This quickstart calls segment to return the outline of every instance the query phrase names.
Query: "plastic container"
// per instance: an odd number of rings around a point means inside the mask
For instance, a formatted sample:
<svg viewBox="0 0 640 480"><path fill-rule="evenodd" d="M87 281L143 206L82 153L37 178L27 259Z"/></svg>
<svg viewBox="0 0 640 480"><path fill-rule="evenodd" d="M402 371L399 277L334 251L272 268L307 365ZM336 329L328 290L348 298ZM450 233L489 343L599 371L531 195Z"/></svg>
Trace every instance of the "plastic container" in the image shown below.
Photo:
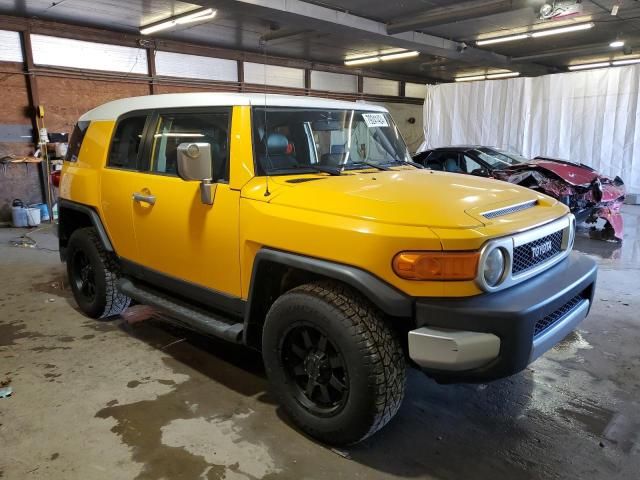
<svg viewBox="0 0 640 480"><path fill-rule="evenodd" d="M49 221L50 219L49 211L48 206L44 203L37 203L39 204L33 204L28 206L31 208L36 208L40 209L40 217L41 221Z"/></svg>
<svg viewBox="0 0 640 480"><path fill-rule="evenodd" d="M27 227L28 225L27 209L22 206L12 206L12 223L14 227Z"/></svg>
<svg viewBox="0 0 640 480"><path fill-rule="evenodd" d="M40 208L27 207L26 209L27 222L27 226L34 227L40 225L41 221L41 212Z"/></svg>

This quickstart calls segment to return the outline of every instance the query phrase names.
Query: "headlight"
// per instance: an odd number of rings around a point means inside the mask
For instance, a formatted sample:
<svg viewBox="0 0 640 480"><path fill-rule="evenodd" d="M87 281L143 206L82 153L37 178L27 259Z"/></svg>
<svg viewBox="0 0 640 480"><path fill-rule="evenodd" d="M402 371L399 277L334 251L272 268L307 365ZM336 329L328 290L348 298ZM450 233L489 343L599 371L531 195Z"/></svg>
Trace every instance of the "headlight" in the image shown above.
<svg viewBox="0 0 640 480"><path fill-rule="evenodd" d="M503 249L498 247L493 249L485 258L483 269L483 274L486 284L491 287L495 287L502 279L504 275L506 264L506 257Z"/></svg>

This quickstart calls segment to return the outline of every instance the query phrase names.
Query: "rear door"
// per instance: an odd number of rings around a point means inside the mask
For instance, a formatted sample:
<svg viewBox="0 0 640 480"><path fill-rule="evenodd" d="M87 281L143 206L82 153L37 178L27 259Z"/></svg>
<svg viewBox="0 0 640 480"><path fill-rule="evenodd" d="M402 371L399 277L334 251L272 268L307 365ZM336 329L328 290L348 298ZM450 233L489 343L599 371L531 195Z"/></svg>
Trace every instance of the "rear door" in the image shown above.
<svg viewBox="0 0 640 480"><path fill-rule="evenodd" d="M229 106L194 110L166 110L154 114L146 137L144 173L139 175L131 191L133 222L138 250L137 262L144 274L170 289L185 287L188 283L206 296L207 291L233 297L240 297L240 283L238 229L239 191L229 189L229 140L232 110ZM177 147L186 142L210 143L216 191L213 205L202 204L200 194L200 182L182 180L177 174Z"/></svg>
<svg viewBox="0 0 640 480"><path fill-rule="evenodd" d="M143 177L139 171L142 162L143 138L151 116L149 112L133 112L120 118L115 127L107 160L106 168L102 171L100 187L101 193L101 210L106 229L117 253L120 257L132 260L137 259L137 248L133 223L132 208L132 194Z"/></svg>

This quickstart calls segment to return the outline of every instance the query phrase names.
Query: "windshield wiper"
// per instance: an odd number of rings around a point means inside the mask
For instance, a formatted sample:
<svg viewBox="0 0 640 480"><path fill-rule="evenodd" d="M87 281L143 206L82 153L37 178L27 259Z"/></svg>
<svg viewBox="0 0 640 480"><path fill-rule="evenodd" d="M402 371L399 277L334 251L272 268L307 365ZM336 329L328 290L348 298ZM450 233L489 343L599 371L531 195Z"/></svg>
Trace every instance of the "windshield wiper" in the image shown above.
<svg viewBox="0 0 640 480"><path fill-rule="evenodd" d="M306 165L298 167L299 168L306 168L320 172L327 173L334 176L340 176L342 173L342 169L336 168L332 168L327 166L323 166L315 165L311 164L313 165Z"/></svg>
<svg viewBox="0 0 640 480"><path fill-rule="evenodd" d="M386 171L390 170L390 168L380 164L372 163L374 162L363 161L360 161L356 162L352 162L345 165L353 166L362 165L367 166L381 170Z"/></svg>
<svg viewBox="0 0 640 480"><path fill-rule="evenodd" d="M403 160L397 160L393 159L383 164L369 164L369 165L377 167L381 169L388 170L390 169L389 166L402 165L409 165L419 169L424 169L425 167L417 163L411 161ZM365 163L363 162L357 162L360 163Z"/></svg>
<svg viewBox="0 0 640 480"><path fill-rule="evenodd" d="M418 163L411 161L403 160L401 161L394 161L394 163L398 163L412 166L419 169L422 169L427 168L422 165Z"/></svg>

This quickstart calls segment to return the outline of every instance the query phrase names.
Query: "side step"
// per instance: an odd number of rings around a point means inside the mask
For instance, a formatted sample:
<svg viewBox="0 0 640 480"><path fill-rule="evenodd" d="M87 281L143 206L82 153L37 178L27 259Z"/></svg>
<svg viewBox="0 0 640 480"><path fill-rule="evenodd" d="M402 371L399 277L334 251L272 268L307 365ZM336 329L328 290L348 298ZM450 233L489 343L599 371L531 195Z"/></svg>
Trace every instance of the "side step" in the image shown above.
<svg viewBox="0 0 640 480"><path fill-rule="evenodd" d="M118 282L118 287L121 292L141 303L155 307L166 312L171 317L203 333L215 336L234 343L241 343L244 324L240 322L235 322L220 315L215 315L180 301L172 299L150 289L137 286L129 279L121 278Z"/></svg>

